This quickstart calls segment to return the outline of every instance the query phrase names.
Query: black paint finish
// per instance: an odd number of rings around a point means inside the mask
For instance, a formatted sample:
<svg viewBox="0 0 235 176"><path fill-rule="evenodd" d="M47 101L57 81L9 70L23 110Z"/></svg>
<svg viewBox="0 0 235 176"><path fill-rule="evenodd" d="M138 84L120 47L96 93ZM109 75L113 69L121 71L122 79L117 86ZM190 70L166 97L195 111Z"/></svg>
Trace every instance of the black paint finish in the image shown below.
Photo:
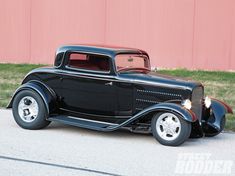
<svg viewBox="0 0 235 176"><path fill-rule="evenodd" d="M16 94L23 89L31 89L39 93L43 98L48 110L48 116L71 116L84 119L119 124L114 128L125 127L131 128L139 124L149 125L152 113L159 111L170 111L181 115L184 119L193 123L198 123L201 129L200 122L206 123L209 118L203 102L204 96L204 89L202 84L194 81L177 78L150 72L151 73L117 73L115 65L115 55L129 53L144 55L148 58L148 54L144 51L136 49L115 47L73 45L71 46L63 46L56 51L55 66L36 69L31 71L24 79L21 87L14 93ZM69 52L76 52L97 54L104 55L110 58L110 72L101 72L75 69L67 67ZM211 127L216 130L220 130L220 119L228 112L224 103L213 101L212 110L216 119L214 123L210 122ZM181 106L181 102L186 99L190 99L192 103L192 110L187 110ZM12 100L8 107L12 107Z"/></svg>

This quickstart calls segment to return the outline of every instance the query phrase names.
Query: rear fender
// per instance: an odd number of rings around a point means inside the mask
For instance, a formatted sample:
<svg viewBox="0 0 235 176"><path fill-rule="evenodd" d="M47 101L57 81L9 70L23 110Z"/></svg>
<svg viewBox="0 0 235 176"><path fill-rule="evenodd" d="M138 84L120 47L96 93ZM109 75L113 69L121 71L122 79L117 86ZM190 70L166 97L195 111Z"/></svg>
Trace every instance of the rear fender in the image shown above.
<svg viewBox="0 0 235 176"><path fill-rule="evenodd" d="M37 80L33 80L31 81L30 81L21 85L15 92L12 97L7 107L8 108L12 108L13 101L15 97L20 91L25 90L32 90L38 93L41 97L44 102L48 115L52 113L56 110L57 106L56 105L56 94L47 86L43 83Z"/></svg>

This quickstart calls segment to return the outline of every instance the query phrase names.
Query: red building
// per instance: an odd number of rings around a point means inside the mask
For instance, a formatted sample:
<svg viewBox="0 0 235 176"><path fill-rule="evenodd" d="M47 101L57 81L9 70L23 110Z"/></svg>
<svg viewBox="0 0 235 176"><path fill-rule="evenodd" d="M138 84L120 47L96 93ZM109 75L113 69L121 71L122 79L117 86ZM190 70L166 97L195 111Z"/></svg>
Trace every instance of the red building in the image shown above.
<svg viewBox="0 0 235 176"><path fill-rule="evenodd" d="M172 68L181 67L193 69L228 70L235 70L235 0L0 0L0 62L21 63L53 63L55 49L62 44L75 43L86 43L109 44L141 48L147 51L151 58L152 66Z"/></svg>

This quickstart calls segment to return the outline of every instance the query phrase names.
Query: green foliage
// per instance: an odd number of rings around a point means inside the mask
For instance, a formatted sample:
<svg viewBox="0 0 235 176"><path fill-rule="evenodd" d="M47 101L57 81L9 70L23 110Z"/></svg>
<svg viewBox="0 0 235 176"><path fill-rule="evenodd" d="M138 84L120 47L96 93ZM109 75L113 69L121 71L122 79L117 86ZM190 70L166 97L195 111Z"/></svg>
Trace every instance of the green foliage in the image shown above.
<svg viewBox="0 0 235 176"><path fill-rule="evenodd" d="M22 64L21 64L0 64L0 107L6 107L9 101L11 96L15 90L20 84L25 75L31 70L35 68L42 67L43 65Z"/></svg>

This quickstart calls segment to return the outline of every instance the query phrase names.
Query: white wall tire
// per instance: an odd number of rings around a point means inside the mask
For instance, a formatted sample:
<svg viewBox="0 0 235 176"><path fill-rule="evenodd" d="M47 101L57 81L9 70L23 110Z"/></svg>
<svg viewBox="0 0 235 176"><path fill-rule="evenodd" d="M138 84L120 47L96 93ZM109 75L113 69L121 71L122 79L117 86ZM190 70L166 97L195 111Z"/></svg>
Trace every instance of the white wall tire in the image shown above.
<svg viewBox="0 0 235 176"><path fill-rule="evenodd" d="M160 143L164 145L173 146L177 146L181 144L186 141L189 137L191 132L191 123L188 122L184 120L178 115L175 114L171 112L162 112L154 115L154 116L151 123L151 127L152 133L156 140Z"/></svg>

